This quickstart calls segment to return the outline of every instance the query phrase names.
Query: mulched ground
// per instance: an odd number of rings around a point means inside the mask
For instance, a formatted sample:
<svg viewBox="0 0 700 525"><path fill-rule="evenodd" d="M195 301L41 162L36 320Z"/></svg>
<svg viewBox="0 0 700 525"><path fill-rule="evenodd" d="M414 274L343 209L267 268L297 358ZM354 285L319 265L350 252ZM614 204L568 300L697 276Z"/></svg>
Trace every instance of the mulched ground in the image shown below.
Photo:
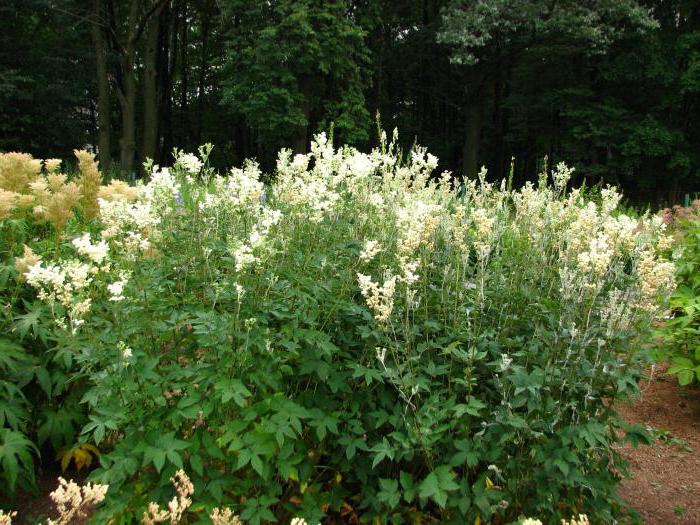
<svg viewBox="0 0 700 525"><path fill-rule="evenodd" d="M657 369L652 380L642 384L643 398L632 404L621 407L621 413L628 422L644 425L662 433L660 438L651 446L641 446L635 449L630 446L621 449L631 466L632 478L621 483L618 494L639 513L645 525L700 524L700 389L679 388L675 378L667 375Z"/></svg>

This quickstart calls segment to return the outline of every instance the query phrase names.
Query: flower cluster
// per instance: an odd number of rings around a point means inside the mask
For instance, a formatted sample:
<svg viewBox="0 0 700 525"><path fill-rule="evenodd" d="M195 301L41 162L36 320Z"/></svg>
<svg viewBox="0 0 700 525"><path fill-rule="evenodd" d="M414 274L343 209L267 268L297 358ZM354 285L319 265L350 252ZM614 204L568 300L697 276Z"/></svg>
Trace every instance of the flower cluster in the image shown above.
<svg viewBox="0 0 700 525"><path fill-rule="evenodd" d="M161 218L150 204L145 202L129 202L121 200L109 200L99 199L100 219L103 225L101 233L102 239L113 245L116 251L124 253L133 258L139 254L148 251L151 247L151 240L157 233L157 228L160 223Z"/></svg>
<svg viewBox="0 0 700 525"><path fill-rule="evenodd" d="M62 261L62 265L52 264L45 264L40 260L29 268L24 275L26 282L38 290L38 297L52 306L57 303L62 305L73 329L83 324L85 316L89 312L92 302L85 292L93 277L99 269L76 259ZM64 324L64 318L58 317L59 324Z"/></svg>
<svg viewBox="0 0 700 525"><path fill-rule="evenodd" d="M78 253L88 258L94 263L98 265L102 264L108 256L109 252L109 248L106 242L103 240L95 244L91 243L90 234L85 232L81 237L75 238L72 242Z"/></svg>
<svg viewBox="0 0 700 525"><path fill-rule="evenodd" d="M653 251L647 249L641 252L637 265L637 275L639 276L640 288L639 292L640 296L640 308L653 312L657 309L659 298L669 294L675 285L675 267L673 263L661 260L655 255Z"/></svg>
<svg viewBox="0 0 700 525"><path fill-rule="evenodd" d="M194 492L194 487L190 479L184 471L181 469L176 472L174 477L170 479L176 490L177 495L168 503L167 510L163 509L156 503L152 502L148 504L148 509L143 515L142 522L146 525L150 525L167 521L171 524L178 524L184 513L192 503L191 497Z"/></svg>
<svg viewBox="0 0 700 525"><path fill-rule="evenodd" d="M378 242L374 240L367 240L359 256L360 260L365 263L371 261L377 254L381 252L381 248Z"/></svg>
<svg viewBox="0 0 700 525"><path fill-rule="evenodd" d="M80 188L80 205L83 213L88 220L94 219L98 212L98 207L97 198L102 182L102 175L99 170L97 161L95 159L95 154L89 152L85 150L74 150L74 154L78 160L78 166L80 174L77 180L78 187Z"/></svg>
<svg viewBox="0 0 700 525"><path fill-rule="evenodd" d="M376 320L381 323L387 322L392 312L394 304L394 294L396 286L397 276L389 276L381 286L373 281L370 276L358 273L357 278L361 292L368 306L373 313Z"/></svg>
<svg viewBox="0 0 700 525"><path fill-rule="evenodd" d="M209 517L213 525L244 525L240 518L236 515L228 508L220 509L215 507Z"/></svg>
<svg viewBox="0 0 700 525"><path fill-rule="evenodd" d="M191 175L199 174L202 169L204 164L196 155L176 150L175 155L176 160L175 165Z"/></svg>
<svg viewBox="0 0 700 525"><path fill-rule="evenodd" d="M104 485L88 483L81 487L73 481L67 481L61 477L59 479L59 486L50 496L56 505L59 512L59 517L55 520L49 519L46 525L66 525L74 521L78 521L84 519L90 510L103 501L108 489L108 485Z"/></svg>

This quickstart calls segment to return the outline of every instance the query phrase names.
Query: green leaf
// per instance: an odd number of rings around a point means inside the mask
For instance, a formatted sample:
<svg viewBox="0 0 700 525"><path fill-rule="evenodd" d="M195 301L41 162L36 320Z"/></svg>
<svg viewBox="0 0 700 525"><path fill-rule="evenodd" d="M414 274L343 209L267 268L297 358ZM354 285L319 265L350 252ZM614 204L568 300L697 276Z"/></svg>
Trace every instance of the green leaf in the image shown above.
<svg viewBox="0 0 700 525"><path fill-rule="evenodd" d="M40 367L36 367L35 374L40 385L42 389L45 393L48 398L51 398L52 392L52 382L49 373L46 368Z"/></svg>
<svg viewBox="0 0 700 525"><path fill-rule="evenodd" d="M378 464L386 458L393 459L395 453L393 447L391 446L386 438L383 438L382 442L377 444L371 448L371 452L375 452L374 460L373 458L372 468L376 467Z"/></svg>
<svg viewBox="0 0 700 525"><path fill-rule="evenodd" d="M459 485L455 481L455 474L451 470L449 465L442 465L434 470L423 480L419 486L419 496L424 499L430 498L442 508L444 508L447 502L448 493L458 489Z"/></svg>
<svg viewBox="0 0 700 525"><path fill-rule="evenodd" d="M0 429L0 461L1 471L6 479L11 492L14 492L19 475L23 474L33 482L34 476L34 467L32 453L39 455L39 451L36 447L23 433L5 428Z"/></svg>
<svg viewBox="0 0 700 525"><path fill-rule="evenodd" d="M204 467L201 456L197 454L195 454L190 457L190 463L193 470L199 475L203 477Z"/></svg>
<svg viewBox="0 0 700 525"><path fill-rule="evenodd" d="M379 478L380 491L377 494L377 499L381 502L385 503L392 509L396 507L399 504L401 497L399 490L399 484L398 480L393 479Z"/></svg>
<svg viewBox="0 0 700 525"><path fill-rule="evenodd" d="M251 396L252 394L244 384L239 379L223 379L214 384L214 389L221 397L221 403L228 403L232 398L235 403L241 407L245 407L247 398Z"/></svg>
<svg viewBox="0 0 700 525"><path fill-rule="evenodd" d="M692 383L695 376L695 373L693 369L684 369L677 372L678 381L681 386L686 386Z"/></svg>

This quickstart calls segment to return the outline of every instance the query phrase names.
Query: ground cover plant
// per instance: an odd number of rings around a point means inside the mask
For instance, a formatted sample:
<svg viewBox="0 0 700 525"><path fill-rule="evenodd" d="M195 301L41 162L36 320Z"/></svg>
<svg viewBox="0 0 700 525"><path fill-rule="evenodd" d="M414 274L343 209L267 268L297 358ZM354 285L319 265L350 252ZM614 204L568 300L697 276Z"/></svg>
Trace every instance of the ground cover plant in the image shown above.
<svg viewBox="0 0 700 525"><path fill-rule="evenodd" d="M252 160L222 176L208 166L209 146L195 155L177 151L172 168L148 165L149 181L134 188L117 180L105 185L91 155L78 151L80 174L71 180L60 172L60 160L39 161L21 153L0 155L3 322L3 397L0 444L3 491L30 484L38 457L55 454L65 465L98 466L89 474L104 502L92 517L97 523L174 522L243 522L524 523L530 517L553 523L586 513L593 523L610 521L621 512L614 490L624 465L613 446L622 439L644 439L643 432L618 420L614 402L635 395L641 371L635 349L674 286L674 267L665 257L670 241L658 216L632 218L615 211L621 195L606 187L596 201L567 186L572 170L562 165L518 190L481 179L457 182L448 174L433 174L438 159L417 147L402 155L393 139L366 155L350 147L337 148L321 133L305 156L282 149L270 185Z"/></svg>

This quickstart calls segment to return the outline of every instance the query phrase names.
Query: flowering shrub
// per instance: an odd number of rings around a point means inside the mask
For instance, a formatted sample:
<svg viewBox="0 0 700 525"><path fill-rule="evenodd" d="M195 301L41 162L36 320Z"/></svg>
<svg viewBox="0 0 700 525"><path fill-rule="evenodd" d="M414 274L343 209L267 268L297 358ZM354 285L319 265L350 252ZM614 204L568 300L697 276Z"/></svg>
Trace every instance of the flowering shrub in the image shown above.
<svg viewBox="0 0 700 525"><path fill-rule="evenodd" d="M700 199L696 199L691 202L689 206L685 207L679 205L675 205L670 208L665 208L658 213L667 225L674 226L680 223L689 222L695 222L700 221Z"/></svg>
<svg viewBox="0 0 700 525"><path fill-rule="evenodd" d="M351 522L521 522L528 516L547 516L551 524L585 513L596 523L610 521L619 511L614 489L622 465L613 445L641 434L617 420L614 401L636 394L639 371L632 349L674 287L674 267L661 254L669 244L659 217L630 218L615 211L621 195L608 187L594 203L577 190L565 191L571 170L560 164L549 186L545 177L518 190L480 180L454 187L450 174L433 175L438 160L417 147L404 160L392 141L366 155L346 146L336 150L324 135L317 136L308 155L280 152L274 184L263 186L258 166L251 161L223 176L213 172L202 149L199 157L178 152L172 169L151 166L150 182L134 189L115 183L88 190L97 198L97 217L91 221L79 192L74 220L51 224L62 232L56 246L13 243L17 287L26 295L36 294L42 309L35 322L75 386L86 412L78 440L91 440L101 449L100 464L91 479L111 487L96 519L169 521L172 513L200 520L222 506L243 522L320 522L324 517ZM191 472L191 487L178 480L178 498L168 511L148 503L162 500L177 470Z"/></svg>

